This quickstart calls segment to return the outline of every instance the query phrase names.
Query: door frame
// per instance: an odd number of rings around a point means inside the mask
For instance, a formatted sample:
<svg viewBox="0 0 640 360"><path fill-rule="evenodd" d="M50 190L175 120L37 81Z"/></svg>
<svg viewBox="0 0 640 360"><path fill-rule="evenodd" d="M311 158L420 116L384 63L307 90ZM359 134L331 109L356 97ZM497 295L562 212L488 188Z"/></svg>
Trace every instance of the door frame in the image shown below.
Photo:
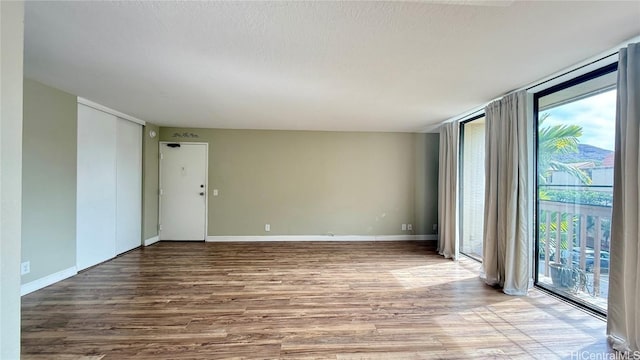
<svg viewBox="0 0 640 360"><path fill-rule="evenodd" d="M208 174L209 156L209 142L203 142L166 141L160 141L158 146L159 154L158 195L158 237L160 241L162 241L160 228L161 224L163 204L162 203L162 197L161 193L162 185L162 147L164 144L168 144L193 145L205 145L205 185L206 183L205 192L205 211L204 218L205 216L204 229L204 241L206 242L208 235L208 208L209 204L208 200L209 190Z"/></svg>

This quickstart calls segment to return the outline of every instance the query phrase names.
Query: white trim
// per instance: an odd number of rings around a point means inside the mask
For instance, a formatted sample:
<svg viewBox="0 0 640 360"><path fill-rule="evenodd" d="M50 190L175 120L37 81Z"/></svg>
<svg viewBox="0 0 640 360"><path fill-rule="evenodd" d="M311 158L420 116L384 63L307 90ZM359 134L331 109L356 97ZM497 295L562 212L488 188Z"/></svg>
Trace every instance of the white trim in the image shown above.
<svg viewBox="0 0 640 360"><path fill-rule="evenodd" d="M207 237L208 231L208 220L209 198L209 194L210 186L208 177L209 171L209 143L204 141L205 149L205 186L204 190L205 194L205 212L204 216L205 216L204 232L205 242ZM200 143L195 143L198 144Z"/></svg>
<svg viewBox="0 0 640 360"><path fill-rule="evenodd" d="M77 274L77 270L75 266L68 268L33 281L21 285L21 296L25 295L53 284L73 276Z"/></svg>
<svg viewBox="0 0 640 360"><path fill-rule="evenodd" d="M145 126L146 122L145 121L137 118L118 111L99 104L87 99L81 97L77 97L77 102L84 105L88 106L97 110L102 111L123 119Z"/></svg>
<svg viewBox="0 0 640 360"><path fill-rule="evenodd" d="M437 240L437 235L433 234L427 235L332 235L289 235L249 236L207 236L206 242L284 242L315 241L426 241L433 241Z"/></svg>
<svg viewBox="0 0 640 360"><path fill-rule="evenodd" d="M156 236L149 238L145 240L144 241L144 246L148 246L153 244L159 241L159 235L156 235Z"/></svg>

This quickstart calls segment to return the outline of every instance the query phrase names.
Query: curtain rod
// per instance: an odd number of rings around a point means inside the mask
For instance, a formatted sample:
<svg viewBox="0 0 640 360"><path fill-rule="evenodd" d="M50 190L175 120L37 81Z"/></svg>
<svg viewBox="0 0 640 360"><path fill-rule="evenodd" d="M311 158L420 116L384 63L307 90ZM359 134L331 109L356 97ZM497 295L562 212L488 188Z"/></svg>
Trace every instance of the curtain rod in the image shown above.
<svg viewBox="0 0 640 360"><path fill-rule="evenodd" d="M460 120L477 115L484 110L485 107L492 102L500 99L507 95L523 90L529 90L540 86L558 79L559 78L580 70L597 63L605 60L610 57L618 55L620 49L627 46L631 43L640 42L640 34L619 44L615 47L575 64L544 78L537 80L522 87L507 92L479 106L473 108L456 116L443 121L439 124L428 127L429 130L434 130L447 123Z"/></svg>

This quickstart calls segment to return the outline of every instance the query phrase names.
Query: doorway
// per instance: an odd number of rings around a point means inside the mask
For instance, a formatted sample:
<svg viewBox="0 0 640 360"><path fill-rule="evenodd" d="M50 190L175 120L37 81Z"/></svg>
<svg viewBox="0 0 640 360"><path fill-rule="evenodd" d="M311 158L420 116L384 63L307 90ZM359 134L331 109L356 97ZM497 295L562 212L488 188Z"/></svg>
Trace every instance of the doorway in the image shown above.
<svg viewBox="0 0 640 360"><path fill-rule="evenodd" d="M205 241L207 222L207 203L208 143L192 143L160 142L160 193L159 236L160 240L187 241Z"/></svg>

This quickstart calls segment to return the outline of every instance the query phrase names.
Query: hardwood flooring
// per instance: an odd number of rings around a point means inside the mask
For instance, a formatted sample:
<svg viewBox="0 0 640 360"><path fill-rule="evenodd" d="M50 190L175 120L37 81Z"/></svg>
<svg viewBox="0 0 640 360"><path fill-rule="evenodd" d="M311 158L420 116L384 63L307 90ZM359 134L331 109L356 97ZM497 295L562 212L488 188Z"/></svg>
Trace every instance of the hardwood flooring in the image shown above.
<svg viewBox="0 0 640 360"><path fill-rule="evenodd" d="M161 242L149 247L135 250L22 298L22 355L24 359L206 359L233 358L280 359L434 359L504 358L575 359L582 352L602 353L611 351L606 343L604 322L536 290L526 297L511 297L485 285L478 278L479 263L467 259L456 262L443 259L423 242L334 242L230 243Z"/></svg>

